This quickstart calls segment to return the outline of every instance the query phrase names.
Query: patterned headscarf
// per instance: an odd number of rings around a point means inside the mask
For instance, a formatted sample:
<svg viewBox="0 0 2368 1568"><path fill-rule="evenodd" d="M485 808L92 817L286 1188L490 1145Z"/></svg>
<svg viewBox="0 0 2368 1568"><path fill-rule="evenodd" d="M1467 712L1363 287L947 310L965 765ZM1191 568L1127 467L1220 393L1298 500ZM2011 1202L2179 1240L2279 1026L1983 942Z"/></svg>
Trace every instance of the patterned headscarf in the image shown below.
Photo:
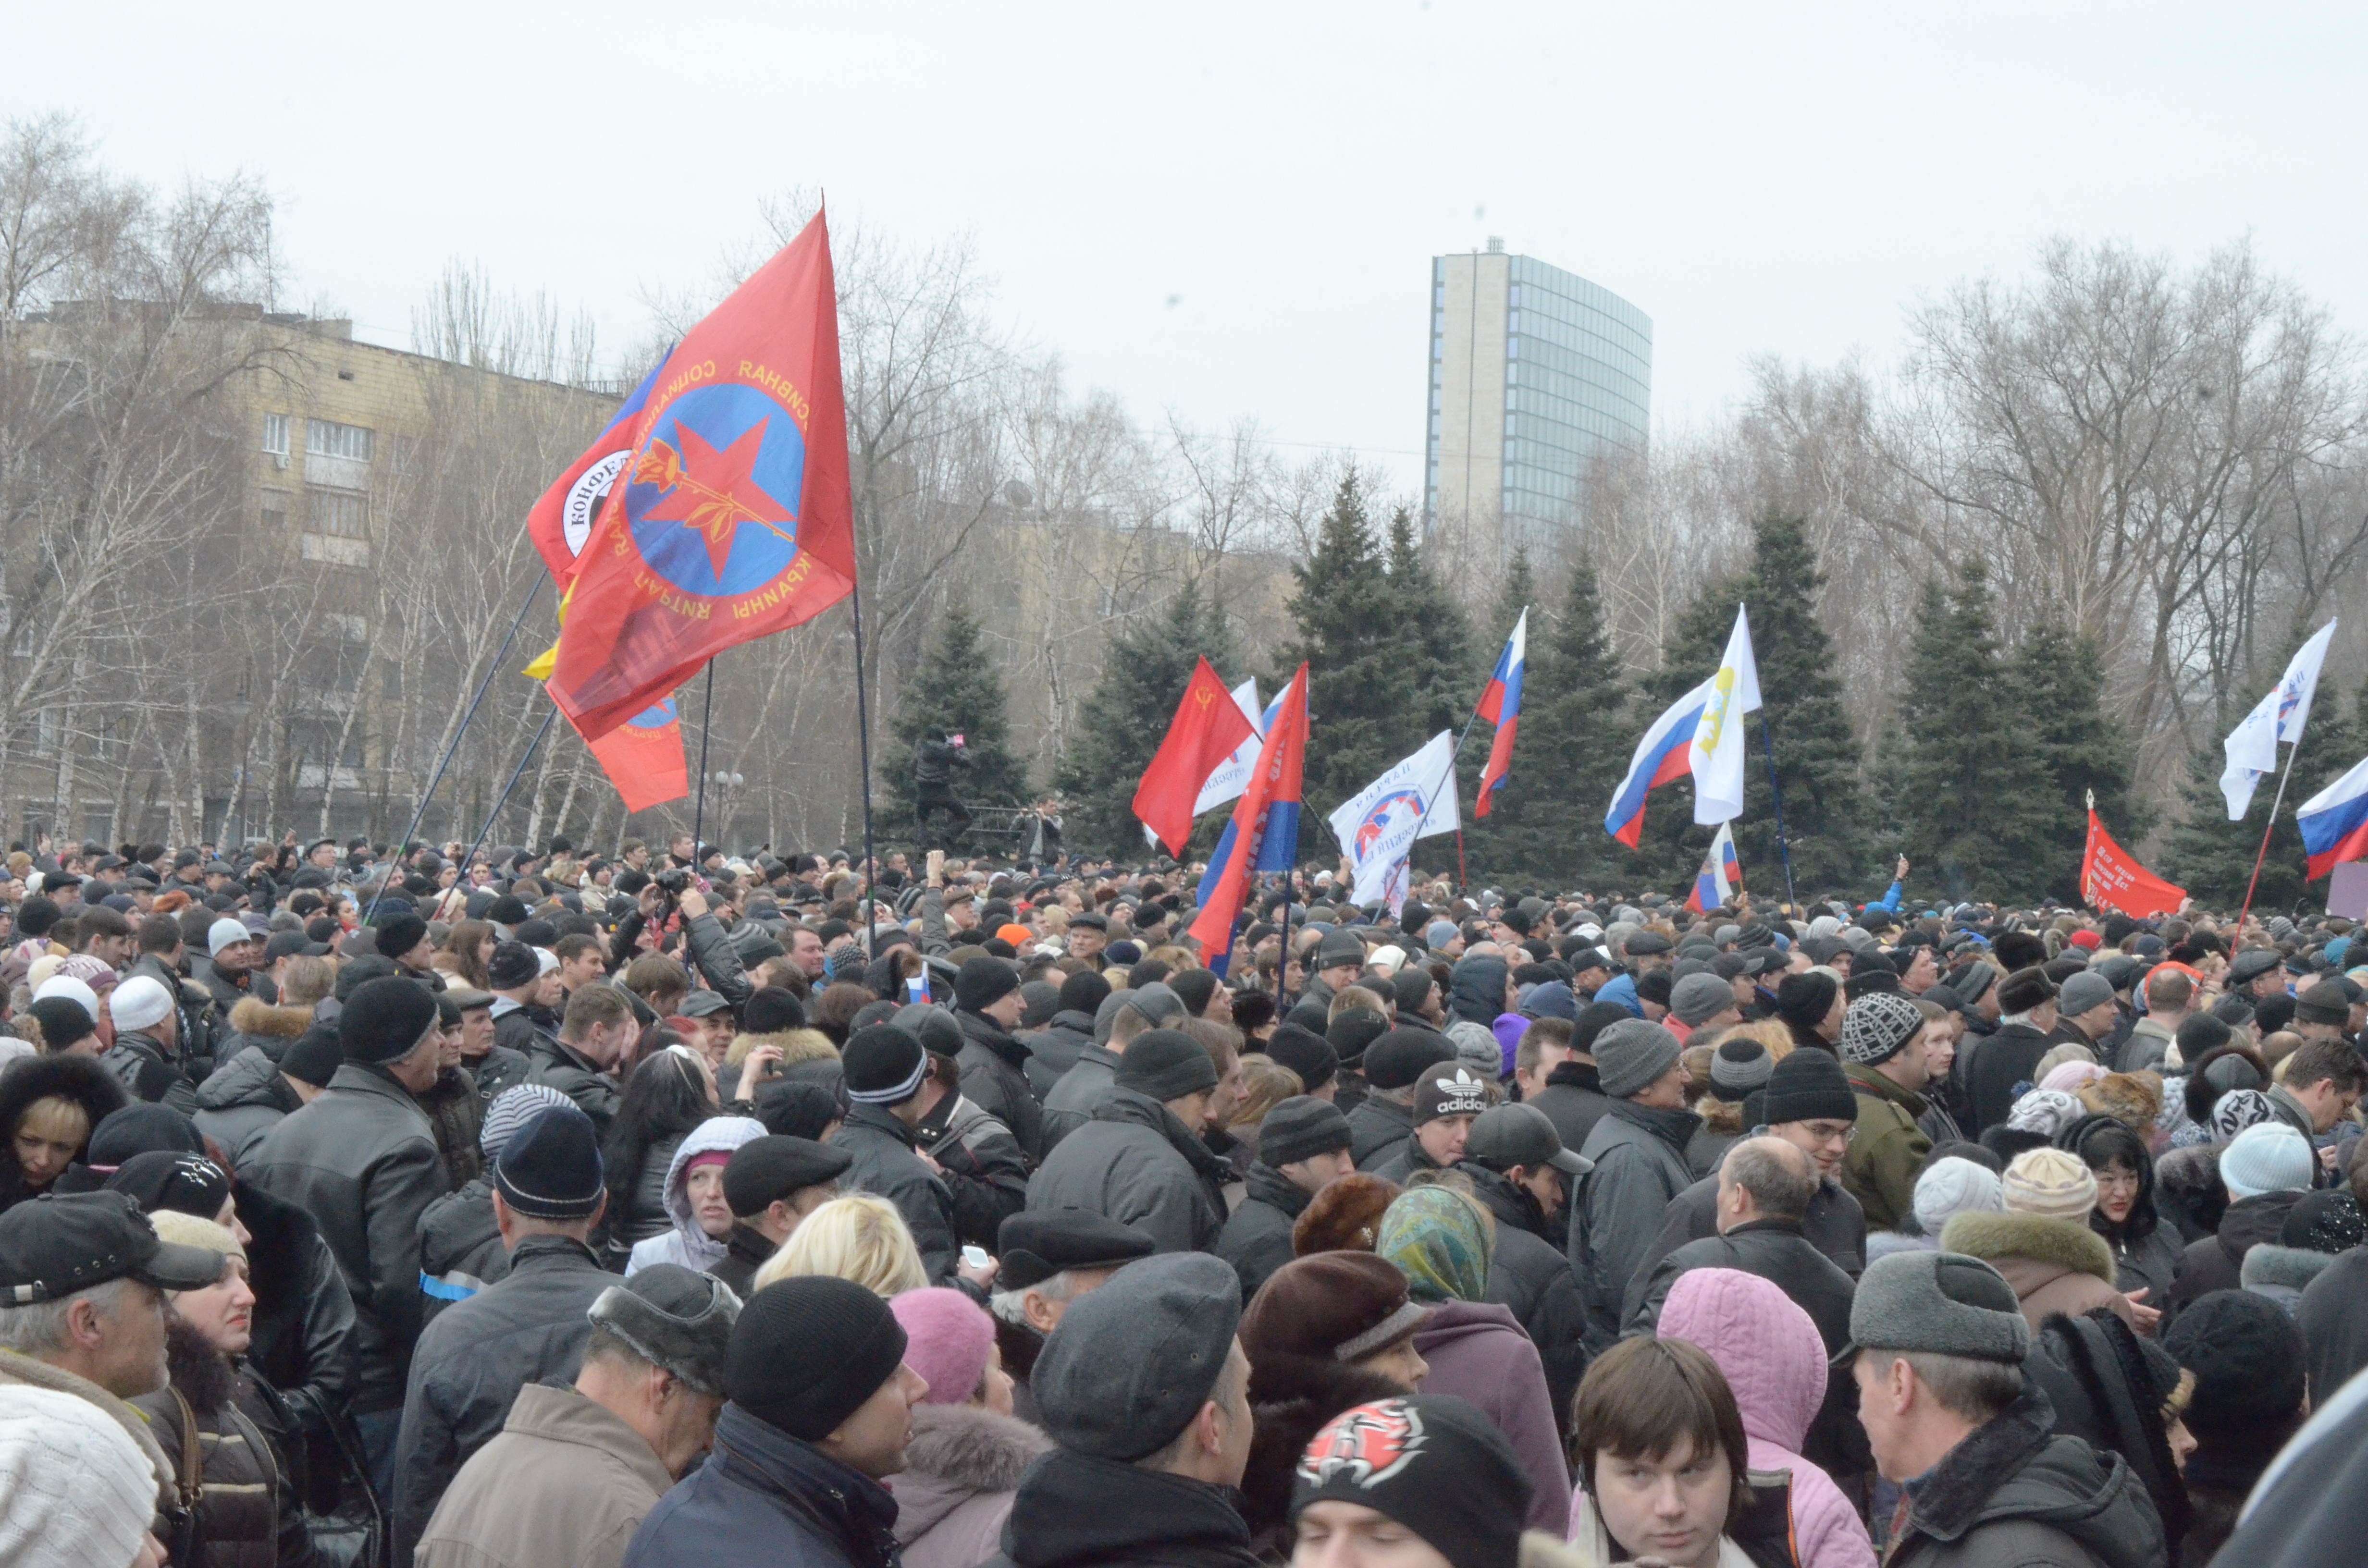
<svg viewBox="0 0 2368 1568"><path fill-rule="evenodd" d="M1411 1189L1393 1201L1383 1216L1375 1244L1376 1254L1396 1265L1406 1277L1411 1299L1425 1302L1453 1301L1478 1301L1486 1297L1494 1239L1491 1218L1474 1202L1445 1187L1427 1186Z"/></svg>

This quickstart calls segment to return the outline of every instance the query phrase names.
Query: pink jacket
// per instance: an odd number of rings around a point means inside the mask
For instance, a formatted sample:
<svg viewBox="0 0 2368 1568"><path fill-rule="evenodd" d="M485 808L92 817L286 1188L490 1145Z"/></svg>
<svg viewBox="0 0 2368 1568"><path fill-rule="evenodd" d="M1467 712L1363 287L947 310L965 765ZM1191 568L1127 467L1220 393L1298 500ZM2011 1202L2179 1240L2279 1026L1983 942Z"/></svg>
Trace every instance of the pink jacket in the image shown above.
<svg viewBox="0 0 2368 1568"><path fill-rule="evenodd" d="M1710 1355L1728 1381L1740 1410L1754 1470L1790 1470L1794 1537L1802 1568L1873 1568L1875 1555L1865 1525L1828 1475L1799 1455L1802 1442L1825 1397L1827 1371L1824 1345L1809 1315L1768 1279L1730 1269L1709 1267L1687 1271L1671 1289L1658 1321L1657 1335L1692 1342Z"/></svg>

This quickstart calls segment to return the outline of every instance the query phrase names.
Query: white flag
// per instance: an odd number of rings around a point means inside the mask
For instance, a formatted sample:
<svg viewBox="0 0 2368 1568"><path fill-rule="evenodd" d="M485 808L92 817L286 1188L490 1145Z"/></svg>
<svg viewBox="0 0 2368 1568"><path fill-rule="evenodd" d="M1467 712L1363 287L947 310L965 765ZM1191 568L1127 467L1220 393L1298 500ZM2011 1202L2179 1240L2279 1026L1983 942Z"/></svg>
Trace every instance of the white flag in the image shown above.
<svg viewBox="0 0 2368 1568"><path fill-rule="evenodd" d="M1235 688L1231 695L1250 725L1253 733L1207 777L1191 808L1195 816L1241 796L1253 772L1270 715L1260 715L1255 676Z"/></svg>
<svg viewBox="0 0 2368 1568"><path fill-rule="evenodd" d="M1713 826L1741 816L1744 807L1745 715L1760 709L1761 699L1746 610L1741 607L1718 671L1710 683L1711 694L1696 729L1690 753L1690 767L1695 789L1694 822Z"/></svg>
<svg viewBox="0 0 2368 1568"><path fill-rule="evenodd" d="M2227 764L2220 781L2231 822L2244 818L2260 778L2278 769L2277 743L2298 744L2310 710L2319 673L2339 620L2331 619L2295 653L2278 686L2266 695L2223 742Z"/></svg>
<svg viewBox="0 0 2368 1568"><path fill-rule="evenodd" d="M1417 753L1400 761L1331 813L1328 820L1351 867L1354 879L1353 901L1361 905L1389 898L1394 870L1398 872L1398 896L1403 899L1403 869L1416 838L1456 831L1460 826L1460 809L1452 763L1455 739L1452 731L1442 731Z"/></svg>

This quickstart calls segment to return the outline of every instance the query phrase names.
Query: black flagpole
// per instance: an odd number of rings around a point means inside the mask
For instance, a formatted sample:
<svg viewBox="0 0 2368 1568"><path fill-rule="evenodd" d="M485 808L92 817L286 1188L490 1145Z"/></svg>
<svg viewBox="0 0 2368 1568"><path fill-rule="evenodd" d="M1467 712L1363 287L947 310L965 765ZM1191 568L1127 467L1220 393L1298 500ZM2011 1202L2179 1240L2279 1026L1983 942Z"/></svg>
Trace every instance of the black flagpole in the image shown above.
<svg viewBox="0 0 2368 1568"><path fill-rule="evenodd" d="M709 737L712 731L712 710L714 657L707 662L701 721L701 742L694 816L694 831L693 874L698 876L703 864L706 846L702 838L704 798L708 778Z"/></svg>
<svg viewBox="0 0 2368 1568"><path fill-rule="evenodd" d="M394 858L401 861L472 720L531 606L538 597L544 579L538 577L488 666L447 749L420 796L413 818L395 845ZM364 915L365 924L373 915L392 874L391 868L388 877L381 879ZM459 870L465 881L467 865L465 858Z"/></svg>
<svg viewBox="0 0 2368 1568"><path fill-rule="evenodd" d="M489 813L475 840L462 858L461 865L465 869L477 850L484 843L515 786L559 712L555 703L525 751Z"/></svg>

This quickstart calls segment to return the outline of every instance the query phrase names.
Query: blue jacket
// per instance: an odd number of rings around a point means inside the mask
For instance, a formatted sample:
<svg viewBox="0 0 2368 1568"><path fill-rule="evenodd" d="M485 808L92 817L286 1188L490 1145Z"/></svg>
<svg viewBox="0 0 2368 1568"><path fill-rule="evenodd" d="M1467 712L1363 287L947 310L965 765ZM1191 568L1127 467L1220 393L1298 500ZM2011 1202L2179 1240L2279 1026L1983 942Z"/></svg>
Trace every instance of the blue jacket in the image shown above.
<svg viewBox="0 0 2368 1568"><path fill-rule="evenodd" d="M624 1558L624 1568L710 1568L732 1562L800 1568L893 1568L898 1560L894 1528L898 1509L894 1496L879 1483L729 1403L720 1413L710 1459L672 1488L643 1522Z"/></svg>

